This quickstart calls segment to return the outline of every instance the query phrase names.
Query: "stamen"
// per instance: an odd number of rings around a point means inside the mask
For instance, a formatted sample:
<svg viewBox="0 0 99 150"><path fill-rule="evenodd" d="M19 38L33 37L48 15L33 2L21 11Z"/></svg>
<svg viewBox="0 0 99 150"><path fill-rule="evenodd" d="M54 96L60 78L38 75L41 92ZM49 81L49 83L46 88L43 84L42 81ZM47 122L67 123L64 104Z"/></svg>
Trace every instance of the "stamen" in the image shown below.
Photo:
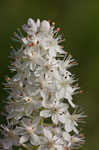
<svg viewBox="0 0 99 150"><path fill-rule="evenodd" d="M84 91L82 90L80 90L80 94L84 93Z"/></svg>
<svg viewBox="0 0 99 150"><path fill-rule="evenodd" d="M39 44L39 41L37 41L37 44Z"/></svg>
<svg viewBox="0 0 99 150"><path fill-rule="evenodd" d="M56 30L57 30L58 33L60 30L60 28L58 26Z"/></svg>
<svg viewBox="0 0 99 150"><path fill-rule="evenodd" d="M27 36L31 39L32 37L32 35Z"/></svg>
<svg viewBox="0 0 99 150"><path fill-rule="evenodd" d="M35 35L39 34L37 33L39 32L35 32Z"/></svg>
<svg viewBox="0 0 99 150"><path fill-rule="evenodd" d="M63 44L61 47L64 48Z"/></svg>
<svg viewBox="0 0 99 150"><path fill-rule="evenodd" d="M35 45L33 42L31 43L28 44L29 47L33 47Z"/></svg>
<svg viewBox="0 0 99 150"><path fill-rule="evenodd" d="M72 64L78 64L76 62L72 62Z"/></svg>
<svg viewBox="0 0 99 150"><path fill-rule="evenodd" d="M52 25L55 25L55 22L52 22Z"/></svg>
<svg viewBox="0 0 99 150"><path fill-rule="evenodd" d="M13 49L14 48L11 44L10 48Z"/></svg>
<svg viewBox="0 0 99 150"><path fill-rule="evenodd" d="M51 23L51 20L49 18L48 22Z"/></svg>
<svg viewBox="0 0 99 150"><path fill-rule="evenodd" d="M12 79L9 77L7 77L7 80L10 81Z"/></svg>

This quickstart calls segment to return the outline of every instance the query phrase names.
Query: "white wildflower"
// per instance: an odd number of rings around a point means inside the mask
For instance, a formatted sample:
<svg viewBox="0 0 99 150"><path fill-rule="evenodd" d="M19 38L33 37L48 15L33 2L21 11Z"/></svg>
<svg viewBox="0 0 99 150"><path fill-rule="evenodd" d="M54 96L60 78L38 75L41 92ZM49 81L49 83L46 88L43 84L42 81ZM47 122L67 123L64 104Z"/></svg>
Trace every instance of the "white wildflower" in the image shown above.
<svg viewBox="0 0 99 150"><path fill-rule="evenodd" d="M64 150L63 147L63 142L57 135L53 135L53 134L50 129L46 128L44 128L43 133L44 131L44 136L45 136L43 141L38 149L39 150L57 150L55 149L60 150Z"/></svg>
<svg viewBox="0 0 99 150"><path fill-rule="evenodd" d="M43 110L40 112L40 116L46 118L51 117L53 122L56 124L58 124L59 120L60 122L60 117L61 115L66 113L68 108L68 105L64 103L60 103L59 101L54 100L53 102L49 104L49 106L45 104L44 106L46 106L44 107L48 109Z"/></svg>
<svg viewBox="0 0 99 150"><path fill-rule="evenodd" d="M7 149L12 149L13 144L15 146L19 146L20 145L19 142L19 138L16 134L15 130L13 129L9 129L9 126L0 126L4 129L3 130L1 133L4 137L5 138L1 139L0 140L3 146L3 148L9 150Z"/></svg>
<svg viewBox="0 0 99 150"><path fill-rule="evenodd" d="M9 94L7 98L6 115L7 123L6 121L7 126L2 126L3 130L1 133L3 138L0 139L0 148L7 150L13 150L13 146L17 146L17 148L23 147L23 148L31 150L36 146L38 150L70 150L74 148L79 147L84 141L84 140L79 131L79 122L81 123L85 115L82 113L74 111L72 114L70 112L76 105L73 100L73 95L79 92L79 88L77 85L75 77L70 71L69 68L76 65L75 61L72 56L67 54L67 53L60 44L63 40L61 35L57 35L61 28L55 28L55 23L53 22L52 24L46 20L41 21L38 18L36 22L31 18L29 18L26 25L25 23L22 28L25 32L25 34L18 29L18 33L14 32L14 39L21 44L20 48L16 49L12 46L11 46L13 50L10 57L14 60L11 64L10 69L14 73L13 77L6 77L6 83L4 83L5 89L8 89Z"/></svg>
<svg viewBox="0 0 99 150"><path fill-rule="evenodd" d="M81 146L80 145L84 143L84 136L80 134L79 135L75 135L71 136L69 133L65 132L64 131L63 136L67 143L67 147L71 149L73 148L77 148Z"/></svg>
<svg viewBox="0 0 99 150"><path fill-rule="evenodd" d="M36 121L33 122L32 120L28 119L26 119L22 120L22 126L17 127L16 130L17 134L20 135L21 135L20 140L20 144L22 144L28 141L29 139L30 141L30 143L34 145L38 145L40 141L39 138L39 136L37 134L41 132L41 130L40 132L41 128L38 124L39 120L38 122L38 118L37 117Z"/></svg>

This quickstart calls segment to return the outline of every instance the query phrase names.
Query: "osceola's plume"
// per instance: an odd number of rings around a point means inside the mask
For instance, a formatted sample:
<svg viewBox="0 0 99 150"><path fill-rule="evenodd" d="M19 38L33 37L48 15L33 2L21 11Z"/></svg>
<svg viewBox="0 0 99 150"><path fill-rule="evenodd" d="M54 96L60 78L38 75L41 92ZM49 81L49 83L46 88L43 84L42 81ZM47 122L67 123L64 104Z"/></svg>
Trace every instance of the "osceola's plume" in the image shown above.
<svg viewBox="0 0 99 150"><path fill-rule="evenodd" d="M79 93L80 89L77 85L77 81L74 76L68 69L76 64L72 56L67 54L67 53L60 44L63 40L61 35L57 35L60 29L55 27L55 23L50 24L46 19L41 22L38 18L36 22L30 18L26 24L21 27L25 32L25 34L20 32L14 33L16 41L20 43L20 47L17 49L13 49L12 53L12 57L13 61L10 68L14 74L12 78L8 77L4 87L8 89L9 95L6 101L7 102L6 111L7 125L1 125L2 137L0 140L0 144L3 150L9 150L14 149L14 146L19 148L19 150L25 150L23 149L32 150L35 146L35 149L40 150L70 150L79 147L84 141L84 136L80 133L79 122L86 116L78 110L76 105L73 99L73 94Z"/></svg>

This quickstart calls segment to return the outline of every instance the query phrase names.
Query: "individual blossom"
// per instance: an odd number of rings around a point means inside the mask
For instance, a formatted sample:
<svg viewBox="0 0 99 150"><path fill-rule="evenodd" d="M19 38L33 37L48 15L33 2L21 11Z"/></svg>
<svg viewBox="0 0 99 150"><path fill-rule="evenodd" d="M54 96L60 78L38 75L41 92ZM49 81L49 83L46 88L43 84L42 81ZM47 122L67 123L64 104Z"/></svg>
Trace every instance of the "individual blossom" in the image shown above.
<svg viewBox="0 0 99 150"><path fill-rule="evenodd" d="M81 112L78 113L76 109L75 110L71 115L68 110L68 112L66 112L65 116L64 114L60 117L60 121L64 124L64 127L65 131L69 133L69 132L73 131L76 133L74 134L79 134L79 130L77 129L78 125L78 123L83 122L83 118L87 117L86 116L86 114L85 116L83 112L79 113Z"/></svg>
<svg viewBox="0 0 99 150"><path fill-rule="evenodd" d="M53 100L53 102L52 102L48 105L44 104L45 109L40 112L40 116L46 118L51 117L53 122L56 124L58 124L59 120L60 122L60 117L61 115L66 113L68 108L68 105L64 103L60 103L59 101Z"/></svg>
<svg viewBox="0 0 99 150"><path fill-rule="evenodd" d="M55 149L60 150L64 150L63 146L63 142L61 138L60 139L57 135L53 135L53 134L50 129L51 128L44 128L43 131L44 135L44 139L42 140L42 144L41 142L39 149L38 147L38 150L57 150Z"/></svg>
<svg viewBox="0 0 99 150"><path fill-rule="evenodd" d="M70 85L75 81L70 77L65 78L64 76L60 76L58 73L56 83L57 87L56 85L57 90L56 93L56 98L59 99L63 98L67 99L71 106L74 107L75 107L75 105L72 101L72 96L74 93L78 88L79 87L74 87Z"/></svg>
<svg viewBox="0 0 99 150"><path fill-rule="evenodd" d="M84 142L84 136L81 134L77 135L76 133L76 135L72 135L72 136L68 133L67 132L63 132L63 136L66 142L66 144L69 149L77 148L81 146Z"/></svg>
<svg viewBox="0 0 99 150"><path fill-rule="evenodd" d="M21 126L17 126L15 132L16 130L16 134L19 135L20 135L20 141L19 139L20 144L22 144L28 141L30 141L31 144L35 145L39 145L40 141L39 137L40 136L36 135L41 133L41 126L39 126L38 122L39 124L39 118L35 118L37 119L33 119L35 120L33 121L29 119L23 119L22 121L22 125Z"/></svg>
<svg viewBox="0 0 99 150"><path fill-rule="evenodd" d="M9 124L7 125L9 126L2 126L1 124L2 129L3 129L1 133L4 137L5 138L0 139L0 142L4 149L7 150L12 149L13 145L15 146L19 146L20 145L19 142L19 138L16 134L15 130L11 128Z"/></svg>

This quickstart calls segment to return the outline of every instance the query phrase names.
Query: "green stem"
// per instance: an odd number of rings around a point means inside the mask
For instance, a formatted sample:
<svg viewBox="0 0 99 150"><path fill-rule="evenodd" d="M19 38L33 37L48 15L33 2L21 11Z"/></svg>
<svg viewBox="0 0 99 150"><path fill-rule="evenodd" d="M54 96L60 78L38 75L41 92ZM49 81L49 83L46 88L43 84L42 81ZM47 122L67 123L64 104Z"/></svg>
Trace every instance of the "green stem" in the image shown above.
<svg viewBox="0 0 99 150"><path fill-rule="evenodd" d="M26 144L22 144L22 147L26 149L24 150L31 150Z"/></svg>

